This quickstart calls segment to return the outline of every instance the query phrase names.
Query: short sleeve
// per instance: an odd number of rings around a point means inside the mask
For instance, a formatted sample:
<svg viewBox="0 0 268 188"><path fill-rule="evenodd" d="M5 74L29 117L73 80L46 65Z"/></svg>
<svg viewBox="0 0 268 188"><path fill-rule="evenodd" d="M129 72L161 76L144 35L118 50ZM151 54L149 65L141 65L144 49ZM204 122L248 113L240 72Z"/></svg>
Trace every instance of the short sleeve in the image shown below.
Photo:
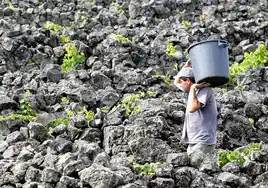
<svg viewBox="0 0 268 188"><path fill-rule="evenodd" d="M212 93L212 90L210 88L206 87L207 88L203 88L198 91L197 95L197 99L201 104L201 108L205 107L207 104L208 102L209 104Z"/></svg>

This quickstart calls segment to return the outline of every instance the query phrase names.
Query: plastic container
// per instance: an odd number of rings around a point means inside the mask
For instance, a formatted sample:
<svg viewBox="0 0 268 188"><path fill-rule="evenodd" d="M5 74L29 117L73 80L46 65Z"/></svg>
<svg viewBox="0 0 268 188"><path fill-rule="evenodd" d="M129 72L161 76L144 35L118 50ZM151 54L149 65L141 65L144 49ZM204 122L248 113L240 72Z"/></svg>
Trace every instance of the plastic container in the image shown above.
<svg viewBox="0 0 268 188"><path fill-rule="evenodd" d="M194 44L189 47L187 51L189 53L192 66L194 72L195 78L196 83L200 83L205 82L210 83L212 87L216 87L224 84L228 82L230 73L229 72L229 64L228 45L227 41L221 40L205 40L207 41L202 41Z"/></svg>

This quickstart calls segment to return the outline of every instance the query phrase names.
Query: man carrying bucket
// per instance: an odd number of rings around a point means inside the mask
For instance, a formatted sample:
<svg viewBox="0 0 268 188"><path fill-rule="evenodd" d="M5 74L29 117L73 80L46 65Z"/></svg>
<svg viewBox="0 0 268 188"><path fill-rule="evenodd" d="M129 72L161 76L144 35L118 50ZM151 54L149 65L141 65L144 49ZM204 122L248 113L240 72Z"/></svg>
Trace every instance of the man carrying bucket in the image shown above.
<svg viewBox="0 0 268 188"><path fill-rule="evenodd" d="M195 83L193 69L190 61L187 61L185 65L174 78L174 85L184 91L188 95L187 108L186 106L185 118L182 136L183 140L188 144L187 153L190 158L191 164L192 166L200 168L204 170L212 170L212 158L216 142L217 111L216 104L213 91L209 88L209 84L204 82L199 84ZM205 167L201 167L201 162L202 164L206 163Z"/></svg>

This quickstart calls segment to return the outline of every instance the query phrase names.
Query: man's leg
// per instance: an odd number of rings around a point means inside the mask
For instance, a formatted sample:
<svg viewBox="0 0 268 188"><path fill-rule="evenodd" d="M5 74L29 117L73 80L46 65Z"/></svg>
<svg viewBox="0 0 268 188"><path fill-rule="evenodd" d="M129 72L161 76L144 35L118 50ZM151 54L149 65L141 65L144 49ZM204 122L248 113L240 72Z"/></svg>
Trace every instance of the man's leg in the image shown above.
<svg viewBox="0 0 268 188"><path fill-rule="evenodd" d="M189 144L187 150L187 155L189 156L190 160L190 164L195 167L198 168L199 168L202 162L205 161L210 161L210 157L212 160L213 152L214 154L215 145L209 145L198 143L196 144Z"/></svg>

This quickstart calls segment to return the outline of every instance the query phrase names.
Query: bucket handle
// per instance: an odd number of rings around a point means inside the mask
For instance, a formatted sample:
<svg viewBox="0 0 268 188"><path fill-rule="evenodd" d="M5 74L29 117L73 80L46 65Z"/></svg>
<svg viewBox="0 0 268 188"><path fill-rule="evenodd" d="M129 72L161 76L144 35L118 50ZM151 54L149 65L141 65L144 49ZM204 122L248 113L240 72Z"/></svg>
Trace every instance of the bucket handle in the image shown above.
<svg viewBox="0 0 268 188"><path fill-rule="evenodd" d="M219 39L218 44L218 46L224 48L226 48L228 45L229 44L225 41L220 41Z"/></svg>

